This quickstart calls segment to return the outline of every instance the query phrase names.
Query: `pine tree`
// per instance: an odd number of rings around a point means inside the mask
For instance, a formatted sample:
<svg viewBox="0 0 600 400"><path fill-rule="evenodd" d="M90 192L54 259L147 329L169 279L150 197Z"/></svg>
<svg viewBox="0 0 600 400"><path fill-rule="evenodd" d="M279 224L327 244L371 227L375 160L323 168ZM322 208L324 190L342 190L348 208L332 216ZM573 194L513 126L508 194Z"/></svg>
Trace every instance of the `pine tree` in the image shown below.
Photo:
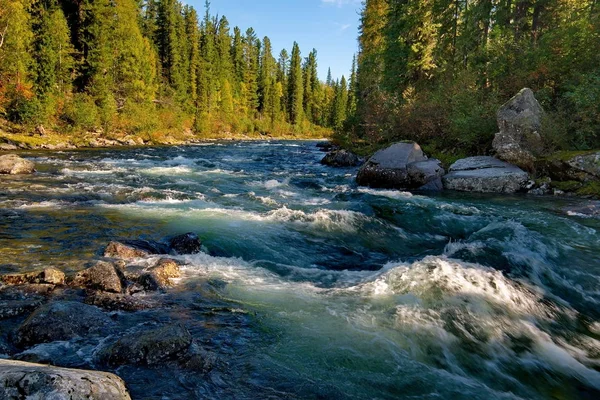
<svg viewBox="0 0 600 400"><path fill-rule="evenodd" d="M250 27L246 32L243 39L244 47L244 77L243 81L245 89L245 105L250 116L254 116L254 113L258 110L259 104L258 89L259 59L261 43L257 38L255 31Z"/></svg>
<svg viewBox="0 0 600 400"><path fill-rule="evenodd" d="M288 95L289 119L290 123L297 125L301 123L303 119L303 81L301 59L300 49L297 43L294 41L291 58L288 85Z"/></svg>

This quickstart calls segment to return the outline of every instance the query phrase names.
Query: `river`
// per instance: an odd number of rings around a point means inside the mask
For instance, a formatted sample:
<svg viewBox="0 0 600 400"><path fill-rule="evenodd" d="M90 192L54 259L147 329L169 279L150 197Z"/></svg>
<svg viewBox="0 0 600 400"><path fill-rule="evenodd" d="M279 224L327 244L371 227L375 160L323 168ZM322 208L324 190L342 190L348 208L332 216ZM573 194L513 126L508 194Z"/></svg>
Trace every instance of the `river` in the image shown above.
<svg viewBox="0 0 600 400"><path fill-rule="evenodd" d="M361 188L354 184L356 168L336 169L318 164L323 155L312 142L215 142L182 147L24 153L37 164L38 174L25 177L2 177L0 192L0 269L2 273L36 269L51 265L70 273L84 268L84 262L98 256L107 242L115 238L160 240L190 230L201 236L206 252L178 258L186 265L170 300L191 311L179 314L200 343L216 355L220 362L213 372L172 374L158 367L140 370L128 366L115 371L126 379L134 398L463 399L600 399L600 220L565 212L565 207L586 201L538 197L447 193L429 194ZM207 328L208 315L196 295L207 281L219 306L212 309L213 326ZM130 317L131 324L175 316L156 310ZM81 362L65 354L64 365L86 366L86 346L77 349Z"/></svg>

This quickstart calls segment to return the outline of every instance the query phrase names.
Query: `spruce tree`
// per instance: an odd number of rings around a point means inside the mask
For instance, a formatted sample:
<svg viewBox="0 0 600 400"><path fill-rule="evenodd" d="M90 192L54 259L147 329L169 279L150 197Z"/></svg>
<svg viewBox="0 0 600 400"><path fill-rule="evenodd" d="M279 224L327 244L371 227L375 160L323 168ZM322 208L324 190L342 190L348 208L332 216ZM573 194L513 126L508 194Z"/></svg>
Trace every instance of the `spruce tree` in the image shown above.
<svg viewBox="0 0 600 400"><path fill-rule="evenodd" d="M295 125L297 125L301 123L303 119L303 77L302 70L300 49L298 44L294 41L291 58L288 85L288 90L289 122Z"/></svg>

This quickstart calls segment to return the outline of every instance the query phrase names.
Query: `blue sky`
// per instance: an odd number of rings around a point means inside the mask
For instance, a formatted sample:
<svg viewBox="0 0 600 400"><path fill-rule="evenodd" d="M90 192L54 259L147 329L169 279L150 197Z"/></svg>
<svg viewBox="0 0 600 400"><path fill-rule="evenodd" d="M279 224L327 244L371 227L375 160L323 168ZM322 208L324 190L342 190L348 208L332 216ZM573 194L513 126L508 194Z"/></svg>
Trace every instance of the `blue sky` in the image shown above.
<svg viewBox="0 0 600 400"><path fill-rule="evenodd" d="M211 14L225 15L232 27L238 25L243 31L252 26L260 38L267 36L271 39L274 56L277 57L282 48L286 48L290 52L294 41L298 42L304 58L313 48L317 48L320 79L325 80L328 67L331 67L333 78L348 77L353 56L357 50L359 16L361 0L211 0ZM186 3L195 7L199 15L204 15L204 0L187 0Z"/></svg>

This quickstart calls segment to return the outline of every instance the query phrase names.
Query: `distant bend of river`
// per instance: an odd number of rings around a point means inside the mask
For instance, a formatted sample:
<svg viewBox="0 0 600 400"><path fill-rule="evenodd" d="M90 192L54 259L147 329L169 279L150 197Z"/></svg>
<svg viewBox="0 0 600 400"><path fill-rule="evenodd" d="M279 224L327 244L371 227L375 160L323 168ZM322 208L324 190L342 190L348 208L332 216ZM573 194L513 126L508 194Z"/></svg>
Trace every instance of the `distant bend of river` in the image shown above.
<svg viewBox="0 0 600 400"><path fill-rule="evenodd" d="M39 166L37 175L0 178L0 272L12 272L54 266L70 272L83 268L83 260L94 258L108 241L117 238L158 240L190 230L199 234L208 252L179 258L186 264L179 286L185 290L186 282L202 278L221 282L219 295L231 302L252 321L236 329L249 341L236 341L236 330L227 330L229 351L219 356L238 372L224 375L209 390L204 378L187 379L185 385L171 382L168 398L253 398L253 392L271 398L384 399L599 399L600 391L600 220L565 214L564 206L577 200L512 196L445 193L428 194L361 188L354 183L356 168L336 169L318 164L323 155L312 142L215 142L178 147L26 153Z"/></svg>

